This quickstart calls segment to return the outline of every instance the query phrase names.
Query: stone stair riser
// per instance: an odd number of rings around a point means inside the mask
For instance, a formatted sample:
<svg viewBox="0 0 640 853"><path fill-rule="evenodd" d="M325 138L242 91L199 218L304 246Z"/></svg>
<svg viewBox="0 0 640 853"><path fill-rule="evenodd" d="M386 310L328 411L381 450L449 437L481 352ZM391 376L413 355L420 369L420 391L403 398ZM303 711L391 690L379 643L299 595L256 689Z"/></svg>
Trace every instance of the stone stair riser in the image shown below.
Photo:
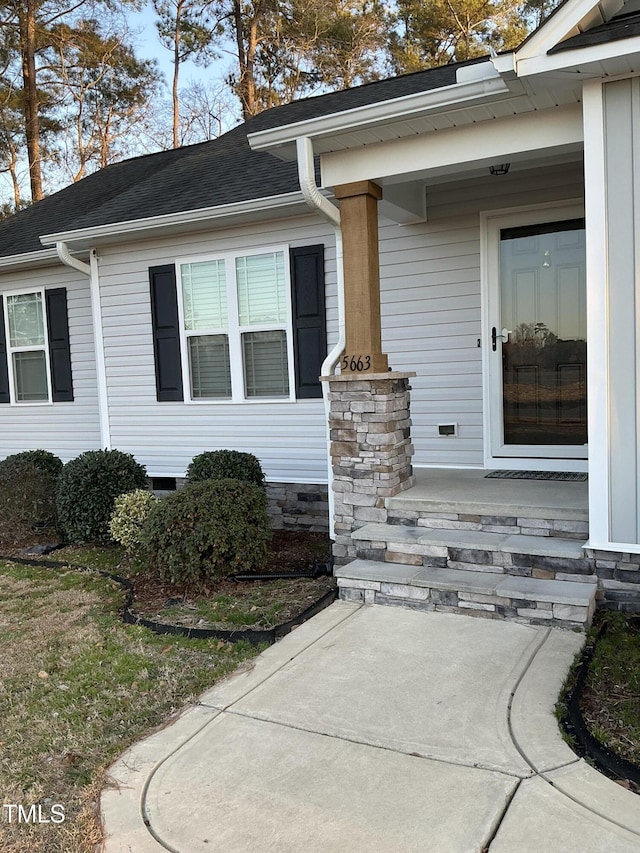
<svg viewBox="0 0 640 853"><path fill-rule="evenodd" d="M548 537L555 537L585 541L589 534L588 522L583 520L574 520L509 516L484 515L476 514L431 512L423 510L413 511L387 509L387 524L424 527L434 529L468 530L529 535ZM381 520L372 518L367 520Z"/></svg>
<svg viewBox="0 0 640 853"><path fill-rule="evenodd" d="M589 558L577 559L461 548L435 545L419 544L367 542L357 539L357 532L352 535L356 543L355 556L360 559L401 563L418 566L445 568L457 568L476 571L488 571L526 577L555 580L584 580L584 582L595 582L595 561Z"/></svg>
<svg viewBox="0 0 640 853"><path fill-rule="evenodd" d="M338 578L341 600L389 606L403 606L418 610L456 613L484 618L508 620L528 624L543 625L581 631L590 624L595 605L583 606L505 597L476 593L371 581L362 581L346 578Z"/></svg>

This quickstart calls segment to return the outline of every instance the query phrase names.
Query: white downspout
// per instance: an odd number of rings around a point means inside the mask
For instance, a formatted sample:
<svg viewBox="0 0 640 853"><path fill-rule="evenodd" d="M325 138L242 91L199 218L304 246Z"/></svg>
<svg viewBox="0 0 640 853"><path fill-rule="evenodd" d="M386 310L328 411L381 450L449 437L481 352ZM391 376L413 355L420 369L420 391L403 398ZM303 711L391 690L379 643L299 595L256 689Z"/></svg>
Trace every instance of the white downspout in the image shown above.
<svg viewBox="0 0 640 853"><path fill-rule="evenodd" d="M344 279L343 268L343 248L339 209L323 196L316 185L313 149L311 140L306 136L296 139L296 146L299 181L302 193L309 207L317 211L333 226L335 233L338 318L338 340L323 362L321 369L321 376L328 376L332 374L344 349L345 343ZM331 441L329 424L330 408L328 396L328 380L322 382L325 410L328 470L328 501L330 538L335 539L334 512L333 474L331 459L330 448Z"/></svg>
<svg viewBox="0 0 640 853"><path fill-rule="evenodd" d="M108 411L108 403L104 349L104 342L100 302L98 258L95 248L90 251L90 264L79 260L71 255L65 242L56 242L56 251L62 263L88 276L90 281L90 292L95 350L99 421L100 425L101 447L105 449L111 449L111 441Z"/></svg>

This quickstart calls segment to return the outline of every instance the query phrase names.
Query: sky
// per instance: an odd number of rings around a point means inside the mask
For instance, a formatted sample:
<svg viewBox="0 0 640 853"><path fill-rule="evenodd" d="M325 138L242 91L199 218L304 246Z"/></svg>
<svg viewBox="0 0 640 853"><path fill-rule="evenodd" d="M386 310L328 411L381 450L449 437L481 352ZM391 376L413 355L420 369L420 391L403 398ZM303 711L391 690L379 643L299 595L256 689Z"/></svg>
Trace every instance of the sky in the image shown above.
<svg viewBox="0 0 640 853"><path fill-rule="evenodd" d="M173 68L170 51L161 44L158 38L155 22L157 16L150 1L142 12L129 12L128 16L132 31L141 31L136 36L136 52L141 58L156 59L169 89L173 73ZM210 66L206 69L187 60L180 68L181 86L192 80L206 79L213 77L220 78L224 76L224 62L221 61Z"/></svg>

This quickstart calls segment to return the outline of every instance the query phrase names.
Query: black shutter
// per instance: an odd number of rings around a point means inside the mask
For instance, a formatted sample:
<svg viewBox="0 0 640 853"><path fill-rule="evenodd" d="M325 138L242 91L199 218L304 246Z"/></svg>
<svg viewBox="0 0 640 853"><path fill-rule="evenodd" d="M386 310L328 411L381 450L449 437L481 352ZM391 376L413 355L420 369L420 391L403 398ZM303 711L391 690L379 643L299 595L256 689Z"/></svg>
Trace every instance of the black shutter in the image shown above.
<svg viewBox="0 0 640 853"><path fill-rule="evenodd" d="M175 266L171 264L149 268L149 272L156 381L157 401L183 401L183 393L180 340Z"/></svg>
<svg viewBox="0 0 640 853"><path fill-rule="evenodd" d="M53 402L71 402L74 398L73 391L66 290L65 288L45 289L46 308L51 376L52 398Z"/></svg>
<svg viewBox="0 0 640 853"><path fill-rule="evenodd" d="M4 317L4 299L0 294L0 403L10 403L10 398L7 351Z"/></svg>
<svg viewBox="0 0 640 853"><path fill-rule="evenodd" d="M319 379L322 364L327 352L325 307L324 245L315 245L290 250L292 293L296 391L296 396L301 399L322 397L322 388Z"/></svg>

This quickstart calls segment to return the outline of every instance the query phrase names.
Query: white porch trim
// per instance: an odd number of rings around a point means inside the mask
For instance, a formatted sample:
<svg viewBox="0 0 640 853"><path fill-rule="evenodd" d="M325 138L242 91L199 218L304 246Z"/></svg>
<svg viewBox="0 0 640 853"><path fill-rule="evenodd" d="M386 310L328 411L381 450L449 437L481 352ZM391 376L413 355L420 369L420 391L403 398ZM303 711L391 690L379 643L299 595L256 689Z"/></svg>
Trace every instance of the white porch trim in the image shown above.
<svg viewBox="0 0 640 853"><path fill-rule="evenodd" d="M608 463L609 431L608 415L609 407L607 378L608 374L608 291L606 190L604 170L603 93L601 80L585 82L583 89L583 105L585 144L584 154L587 274L587 323L588 357L587 385L588 401L590 547L608 549L610 545L609 467Z"/></svg>
<svg viewBox="0 0 640 853"><path fill-rule="evenodd" d="M450 174L465 166L476 169L485 161L489 164L530 152L539 157L541 153L553 149L561 151L581 149L583 140L582 112L579 104L521 114L465 126L372 144L366 147L324 154L322 158L322 178L324 187L362 180L373 180L388 176L391 170L397 175L431 176L438 173Z"/></svg>

